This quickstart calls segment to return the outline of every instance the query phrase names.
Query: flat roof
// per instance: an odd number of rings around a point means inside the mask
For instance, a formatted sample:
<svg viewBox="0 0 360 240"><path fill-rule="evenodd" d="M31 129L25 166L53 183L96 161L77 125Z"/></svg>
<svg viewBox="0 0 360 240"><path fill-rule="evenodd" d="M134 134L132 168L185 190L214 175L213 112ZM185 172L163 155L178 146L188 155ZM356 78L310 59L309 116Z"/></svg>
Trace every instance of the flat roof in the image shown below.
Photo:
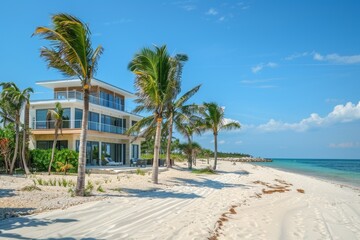
<svg viewBox="0 0 360 240"><path fill-rule="evenodd" d="M37 81L36 84L47 88L54 89L60 87L77 87L81 86L81 80L79 79L62 79L60 80L53 80ZM134 98L137 96L136 95L128 91L105 82L94 78L91 81L91 85L103 87L104 88L120 94L127 98Z"/></svg>

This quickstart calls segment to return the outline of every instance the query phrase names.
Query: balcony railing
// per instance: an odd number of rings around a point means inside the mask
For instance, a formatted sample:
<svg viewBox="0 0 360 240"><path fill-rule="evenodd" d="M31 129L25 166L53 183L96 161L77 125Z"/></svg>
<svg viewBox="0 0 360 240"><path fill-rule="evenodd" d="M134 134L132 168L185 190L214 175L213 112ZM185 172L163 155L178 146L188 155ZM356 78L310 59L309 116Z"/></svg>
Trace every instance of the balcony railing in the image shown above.
<svg viewBox="0 0 360 240"><path fill-rule="evenodd" d="M122 111L126 111L125 108L124 104L119 103L115 101L111 101L101 98L91 95L89 95L89 99L90 103L115 109ZM61 100L74 99L83 100L83 93L74 90L72 91L59 91L55 92L55 99L57 100Z"/></svg>
<svg viewBox="0 0 360 240"><path fill-rule="evenodd" d="M96 122L90 121L88 121L88 129L97 131L113 133L120 134L124 134L127 130L127 128ZM55 127L55 122L54 120L50 120L48 121L33 121L32 125L32 129L38 129L36 130L43 129L54 129ZM73 120L75 121L67 120L63 120L62 129L79 129L81 128L82 120Z"/></svg>

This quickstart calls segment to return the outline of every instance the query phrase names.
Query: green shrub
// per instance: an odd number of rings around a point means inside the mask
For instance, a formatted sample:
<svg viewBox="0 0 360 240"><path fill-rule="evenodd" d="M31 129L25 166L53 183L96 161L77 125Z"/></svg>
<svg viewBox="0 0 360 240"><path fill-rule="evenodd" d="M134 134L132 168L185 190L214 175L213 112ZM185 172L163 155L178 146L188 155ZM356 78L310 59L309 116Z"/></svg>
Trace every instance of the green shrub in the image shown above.
<svg viewBox="0 0 360 240"><path fill-rule="evenodd" d="M90 196L90 195L92 192L94 188L94 186L92 182L90 181L89 180L85 188L85 196Z"/></svg>
<svg viewBox="0 0 360 240"><path fill-rule="evenodd" d="M36 190L41 191L41 189L35 185L28 185L30 186L26 186L22 188L21 187L21 191L32 191Z"/></svg>
<svg viewBox="0 0 360 240"><path fill-rule="evenodd" d="M101 185L99 185L97 189L98 192L103 192L101 193L105 192Z"/></svg>
<svg viewBox="0 0 360 240"><path fill-rule="evenodd" d="M72 164L70 165L74 167L68 171L71 172L75 172L77 171L78 163L78 153L75 151L67 149L63 149L61 150L57 150L56 149L54 158L55 160L52 164L52 168L53 170L57 169L57 162L59 162L63 164L63 165ZM32 167L36 169L36 171L47 171L50 162L51 156L51 149L44 150L42 149L34 149L30 152Z"/></svg>
<svg viewBox="0 0 360 240"><path fill-rule="evenodd" d="M141 175L144 176L145 175L145 171L138 168L137 170L136 168L136 173L137 175Z"/></svg>

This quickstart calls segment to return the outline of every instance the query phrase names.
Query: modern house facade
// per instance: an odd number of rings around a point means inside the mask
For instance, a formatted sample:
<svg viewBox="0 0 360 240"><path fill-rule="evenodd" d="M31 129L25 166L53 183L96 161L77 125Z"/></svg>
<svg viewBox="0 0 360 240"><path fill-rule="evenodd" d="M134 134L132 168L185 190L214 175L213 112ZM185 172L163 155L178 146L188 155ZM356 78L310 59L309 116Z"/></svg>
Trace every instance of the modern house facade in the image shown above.
<svg viewBox="0 0 360 240"><path fill-rule="evenodd" d="M86 165L104 165L103 161L105 157L109 157L114 161L125 165L130 164L130 159L140 157L141 143L144 139L126 135L125 131L143 117L127 112L126 100L136 97L135 95L127 91L97 79L92 79L91 84L88 123L87 143L86 150ZM83 96L80 79L71 79L69 80L54 80L37 82L36 84L53 90L54 95L53 99L31 101L29 110L28 119L30 130L31 128L30 148L47 149L52 148L54 137L54 120L49 118L48 113L48 109L54 109L56 102L60 102L64 110L62 132L58 137L57 146L58 149L66 148L78 151L79 147L83 110Z"/></svg>

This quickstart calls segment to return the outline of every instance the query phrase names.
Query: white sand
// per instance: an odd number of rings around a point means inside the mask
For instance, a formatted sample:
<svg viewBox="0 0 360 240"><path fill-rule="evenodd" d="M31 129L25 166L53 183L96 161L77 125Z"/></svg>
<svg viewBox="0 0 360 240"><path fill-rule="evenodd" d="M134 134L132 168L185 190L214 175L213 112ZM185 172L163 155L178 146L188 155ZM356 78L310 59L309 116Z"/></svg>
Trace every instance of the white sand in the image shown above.
<svg viewBox="0 0 360 240"><path fill-rule="evenodd" d="M244 163L239 163L232 165L228 162L219 162L220 175L193 175L185 171L173 170L159 174L161 185L151 185L157 189L145 188L125 188L127 194L111 196L104 200L85 203L62 210L55 210L25 217L7 219L0 222L0 239L61 239L197 239L207 239L211 237L221 239L360 239L360 190L349 188L308 177ZM285 187L290 190L282 193L263 194L261 189L274 190L259 183L253 183L258 180L263 181L271 187ZM145 183L151 176L142 176ZM295 189L303 189L306 193L300 193ZM235 211L230 214L229 209L233 207ZM139 181L140 177L134 178L135 182ZM286 187L286 182L293 185ZM274 180L283 180L285 183Z"/></svg>

